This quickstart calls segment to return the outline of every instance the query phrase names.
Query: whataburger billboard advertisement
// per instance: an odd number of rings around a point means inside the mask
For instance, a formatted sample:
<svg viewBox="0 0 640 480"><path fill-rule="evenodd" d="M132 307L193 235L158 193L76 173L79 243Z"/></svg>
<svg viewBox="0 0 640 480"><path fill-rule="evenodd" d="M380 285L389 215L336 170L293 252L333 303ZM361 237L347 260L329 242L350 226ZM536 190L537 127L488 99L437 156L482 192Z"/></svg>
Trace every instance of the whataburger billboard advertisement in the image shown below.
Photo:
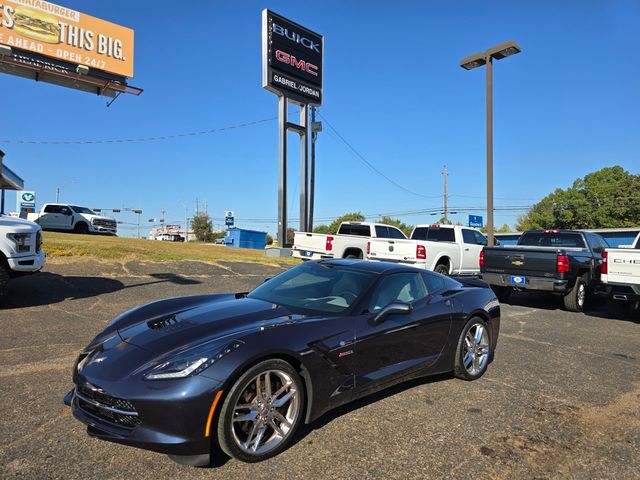
<svg viewBox="0 0 640 480"><path fill-rule="evenodd" d="M263 12L262 38L263 56L263 87L279 95L285 95L302 102L320 105L322 101L322 83L324 40L322 36L266 9Z"/></svg>
<svg viewBox="0 0 640 480"><path fill-rule="evenodd" d="M0 43L15 48L37 53L41 55L101 70L126 77L133 78L134 44L134 31L130 29L76 11L41 0L0 0Z"/></svg>

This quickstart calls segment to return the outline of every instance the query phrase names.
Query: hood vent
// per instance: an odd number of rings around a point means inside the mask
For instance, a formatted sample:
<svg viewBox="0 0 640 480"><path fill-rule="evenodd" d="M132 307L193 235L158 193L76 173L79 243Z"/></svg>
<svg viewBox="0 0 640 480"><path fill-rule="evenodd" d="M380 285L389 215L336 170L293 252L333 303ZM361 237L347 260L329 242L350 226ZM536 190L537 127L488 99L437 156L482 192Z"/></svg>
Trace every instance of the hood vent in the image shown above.
<svg viewBox="0 0 640 480"><path fill-rule="evenodd" d="M172 315L161 317L151 320L147 322L149 329L154 330L159 330L164 332L176 330L190 325L192 323L182 319L175 314Z"/></svg>

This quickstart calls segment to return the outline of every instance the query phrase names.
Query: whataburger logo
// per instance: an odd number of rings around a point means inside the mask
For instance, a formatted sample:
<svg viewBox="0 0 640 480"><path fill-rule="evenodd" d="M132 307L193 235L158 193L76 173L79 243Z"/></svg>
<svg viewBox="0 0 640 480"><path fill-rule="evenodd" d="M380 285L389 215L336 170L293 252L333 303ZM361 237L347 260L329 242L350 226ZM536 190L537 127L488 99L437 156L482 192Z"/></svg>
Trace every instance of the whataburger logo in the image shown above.
<svg viewBox="0 0 640 480"><path fill-rule="evenodd" d="M32 193L26 193L22 194L22 200L26 202L32 202L35 198L34 194Z"/></svg>

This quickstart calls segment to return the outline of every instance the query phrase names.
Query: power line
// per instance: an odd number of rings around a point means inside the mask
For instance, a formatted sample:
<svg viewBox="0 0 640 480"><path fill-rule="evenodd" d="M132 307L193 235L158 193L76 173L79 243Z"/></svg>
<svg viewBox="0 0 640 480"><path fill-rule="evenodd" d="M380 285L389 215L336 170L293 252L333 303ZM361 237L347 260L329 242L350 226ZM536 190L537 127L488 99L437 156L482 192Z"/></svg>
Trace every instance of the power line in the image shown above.
<svg viewBox="0 0 640 480"><path fill-rule="evenodd" d="M329 127L338 137L349 150L360 160L373 171L385 179L394 186L402 190L415 196L426 198L440 198L440 195L427 196L413 191L401 185L389 177L373 165L348 142L327 119L323 114L318 111L318 115L322 118Z"/></svg>
<svg viewBox="0 0 640 480"><path fill-rule="evenodd" d="M197 136L213 134L235 129L243 128L260 124L276 120L277 116L263 119L222 127L212 129L174 134L153 136L135 138L113 139L75 140L64 141L62 140L31 140L1 139L0 143L47 145L83 145L102 144L125 143L133 143L157 141Z"/></svg>

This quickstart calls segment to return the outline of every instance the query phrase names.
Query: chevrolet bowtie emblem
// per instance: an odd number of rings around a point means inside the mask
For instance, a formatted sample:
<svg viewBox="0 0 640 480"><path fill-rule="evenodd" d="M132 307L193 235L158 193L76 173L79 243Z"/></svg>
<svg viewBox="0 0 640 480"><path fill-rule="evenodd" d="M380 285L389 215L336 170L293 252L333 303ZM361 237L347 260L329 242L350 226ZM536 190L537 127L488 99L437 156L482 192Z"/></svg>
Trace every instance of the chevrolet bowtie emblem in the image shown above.
<svg viewBox="0 0 640 480"><path fill-rule="evenodd" d="M524 265L524 262L520 260L515 260L511 262L513 266L514 265L516 266L520 266Z"/></svg>

